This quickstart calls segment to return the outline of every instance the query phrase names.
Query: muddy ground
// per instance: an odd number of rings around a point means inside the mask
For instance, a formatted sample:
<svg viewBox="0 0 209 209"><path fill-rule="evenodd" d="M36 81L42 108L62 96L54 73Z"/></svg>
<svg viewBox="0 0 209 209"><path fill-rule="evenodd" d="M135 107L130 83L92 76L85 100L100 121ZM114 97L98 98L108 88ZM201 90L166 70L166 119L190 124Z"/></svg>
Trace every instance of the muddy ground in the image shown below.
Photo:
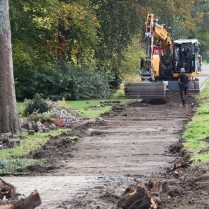
<svg viewBox="0 0 209 209"><path fill-rule="evenodd" d="M5 180L11 182L24 192L32 191L35 186L39 191L44 203L38 208L47 209L54 208L77 209L115 209L121 195L128 186L134 182L134 178L145 181L154 176L162 183L163 189L160 195L163 204L158 208L169 209L176 208L183 209L188 208L193 209L209 208L208 193L209 195L209 172L201 167L195 167L191 166L190 154L183 148L181 135L185 126L194 113L197 103L192 95L188 96L186 108L181 106L180 98L178 93L167 94L166 101L137 101L124 105L118 105L113 107L111 111L103 114L95 120L82 119L79 123L72 124L72 127L59 137L52 137L48 144L38 151L34 153L30 153L30 156L36 159L45 158L50 166L44 168L37 166L32 166L23 172L29 175L25 177L5 177ZM181 166L175 166L177 162L181 162ZM30 190L26 188L29 183Z"/></svg>

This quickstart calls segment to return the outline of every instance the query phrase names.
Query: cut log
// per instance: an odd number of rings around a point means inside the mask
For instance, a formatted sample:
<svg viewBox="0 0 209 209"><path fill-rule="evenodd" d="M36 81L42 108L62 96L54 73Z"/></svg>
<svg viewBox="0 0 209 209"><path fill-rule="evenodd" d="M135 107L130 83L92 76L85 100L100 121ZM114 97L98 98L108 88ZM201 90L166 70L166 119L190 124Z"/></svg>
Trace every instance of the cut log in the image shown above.
<svg viewBox="0 0 209 209"><path fill-rule="evenodd" d="M29 196L24 199L22 198L18 200L14 200L2 201L0 203L0 209L34 209L40 205L41 205L41 200L39 194L37 190L34 190Z"/></svg>
<svg viewBox="0 0 209 209"><path fill-rule="evenodd" d="M4 197L9 200L10 199L18 199L18 194L16 193L16 189L14 185L11 184L6 182L0 178L0 198L2 201Z"/></svg>
<svg viewBox="0 0 209 209"><path fill-rule="evenodd" d="M11 184L6 182L0 178L0 209L33 209L41 205L41 199L37 190L34 190L28 197L19 199L17 198L21 195L17 193L16 192L16 187ZM6 200L3 199L7 198L6 199Z"/></svg>
<svg viewBox="0 0 209 209"><path fill-rule="evenodd" d="M160 199L159 194L161 191L161 185L158 181L154 179L151 179L146 183L145 184L139 181L135 181L138 182L129 186L122 195L122 196L117 205L117 207L120 207L124 209L157 209L158 205L162 204Z"/></svg>
<svg viewBox="0 0 209 209"><path fill-rule="evenodd" d="M136 185L132 185L127 189L126 190L121 199L120 201L119 199L118 207L120 207L124 209L143 209L141 208L149 209L149 208L151 204L151 200L146 188L142 185L138 185L140 184Z"/></svg>

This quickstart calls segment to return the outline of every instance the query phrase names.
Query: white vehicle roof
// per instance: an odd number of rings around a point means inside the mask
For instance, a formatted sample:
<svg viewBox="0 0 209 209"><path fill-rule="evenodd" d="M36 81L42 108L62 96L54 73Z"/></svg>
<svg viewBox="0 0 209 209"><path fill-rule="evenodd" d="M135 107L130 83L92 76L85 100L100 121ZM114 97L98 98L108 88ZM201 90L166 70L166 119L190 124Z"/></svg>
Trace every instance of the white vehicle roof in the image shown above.
<svg viewBox="0 0 209 209"><path fill-rule="evenodd" d="M174 43L179 44L193 43L192 44L196 43L200 44L197 39L178 39L180 40L175 40Z"/></svg>

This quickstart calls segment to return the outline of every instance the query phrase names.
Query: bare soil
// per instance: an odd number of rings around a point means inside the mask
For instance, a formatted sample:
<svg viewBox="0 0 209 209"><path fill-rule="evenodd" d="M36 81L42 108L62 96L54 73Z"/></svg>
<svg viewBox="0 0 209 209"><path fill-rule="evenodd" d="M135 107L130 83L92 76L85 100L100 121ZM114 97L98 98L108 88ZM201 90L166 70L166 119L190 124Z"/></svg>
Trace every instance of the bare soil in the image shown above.
<svg viewBox="0 0 209 209"><path fill-rule="evenodd" d="M197 105L193 95L188 96L186 107L182 107L178 91L167 94L166 100L137 101L124 105L113 106L111 111L103 114L95 120L84 120L79 123L75 124L65 133L58 137L51 137L50 141L40 150L34 153L30 153L30 156L36 159L45 158L50 166L46 167L34 166L28 167L26 171L30 177L25 177L25 181L31 181L31 186L35 185L38 188L44 204L38 208L93 209L109 209L116 208L121 195L127 187L137 179L145 181L154 176L159 179L163 186L163 190L160 196L162 204L159 208L167 209L176 208L183 209L188 208L193 209L209 208L208 193L209 195L209 172L201 167L191 167L190 154L183 146L181 137L183 129L194 113L194 107ZM21 186L24 183L20 179L13 184ZM6 180L13 182L14 178L7 177ZM68 140L74 136L79 136L74 140Z"/></svg>

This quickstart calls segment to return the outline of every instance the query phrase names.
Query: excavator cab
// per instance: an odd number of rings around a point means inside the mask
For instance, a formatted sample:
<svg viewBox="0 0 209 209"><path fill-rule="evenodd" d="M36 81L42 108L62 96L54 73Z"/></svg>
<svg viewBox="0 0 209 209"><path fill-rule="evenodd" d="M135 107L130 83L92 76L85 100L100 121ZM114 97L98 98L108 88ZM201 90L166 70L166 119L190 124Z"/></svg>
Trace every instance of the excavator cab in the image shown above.
<svg viewBox="0 0 209 209"><path fill-rule="evenodd" d="M173 72L175 78L178 73L179 73L181 68L184 68L188 76L191 77L199 76L200 75L202 71L201 70L202 61L201 57L199 53L200 49L200 44L197 39L178 39L180 40L175 40L173 46L173 67L174 65Z"/></svg>

